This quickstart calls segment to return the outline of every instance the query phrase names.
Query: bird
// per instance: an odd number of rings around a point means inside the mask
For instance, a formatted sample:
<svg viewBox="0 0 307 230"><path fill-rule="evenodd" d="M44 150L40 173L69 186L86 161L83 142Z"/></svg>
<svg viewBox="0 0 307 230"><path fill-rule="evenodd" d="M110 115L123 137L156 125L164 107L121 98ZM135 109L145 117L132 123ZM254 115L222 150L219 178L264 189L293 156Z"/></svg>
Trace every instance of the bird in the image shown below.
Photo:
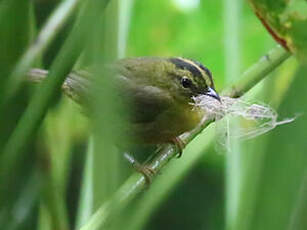
<svg viewBox="0 0 307 230"><path fill-rule="evenodd" d="M110 72L115 79L115 85L118 94L130 107L127 118L127 125L124 132L134 144L151 144L158 145L166 143L173 143L179 147L181 154L184 143L180 140L179 136L184 133L193 129L200 123L205 114L204 110L194 105L194 98L201 95L206 95L220 101L220 98L215 89L212 73L209 69L199 62L191 59L179 57L134 57L121 59L108 66ZM84 75L91 75L87 72L77 71L69 74L63 84L62 88L63 92L78 103L83 104L90 88L88 77L81 77ZM47 71L36 69L32 69L29 75L32 76L32 81L39 81L47 76Z"/></svg>

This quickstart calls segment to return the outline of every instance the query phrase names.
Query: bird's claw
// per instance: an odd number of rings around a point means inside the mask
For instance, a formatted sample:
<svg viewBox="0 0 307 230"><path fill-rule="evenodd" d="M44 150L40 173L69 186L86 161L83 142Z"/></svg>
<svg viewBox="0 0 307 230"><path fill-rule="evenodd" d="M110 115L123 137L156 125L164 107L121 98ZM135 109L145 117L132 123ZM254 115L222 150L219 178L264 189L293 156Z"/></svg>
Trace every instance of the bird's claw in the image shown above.
<svg viewBox="0 0 307 230"><path fill-rule="evenodd" d="M156 173L154 169L153 169L149 166L145 164L145 165L138 164L134 164L133 166L135 169L137 171L143 175L145 179L147 185L149 186L152 182L153 178Z"/></svg>
<svg viewBox="0 0 307 230"><path fill-rule="evenodd" d="M148 165L146 164L140 164L133 156L128 153L124 153L124 156L126 160L128 160L132 166L135 170L143 175L145 179L147 185L149 186L152 182L152 180L154 176L156 173L157 172Z"/></svg>
<svg viewBox="0 0 307 230"><path fill-rule="evenodd" d="M183 153L183 149L185 148L186 144L182 139L179 138L181 137L176 137L174 138L173 138L171 142L174 144L178 151L177 158L180 158L181 157Z"/></svg>

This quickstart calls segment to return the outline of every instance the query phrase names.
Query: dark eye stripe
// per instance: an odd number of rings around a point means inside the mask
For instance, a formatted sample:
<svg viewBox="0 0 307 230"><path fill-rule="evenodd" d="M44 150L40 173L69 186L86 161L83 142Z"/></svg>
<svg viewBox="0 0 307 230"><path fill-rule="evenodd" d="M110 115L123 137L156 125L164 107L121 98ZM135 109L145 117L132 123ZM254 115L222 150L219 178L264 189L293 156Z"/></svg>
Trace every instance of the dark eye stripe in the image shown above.
<svg viewBox="0 0 307 230"><path fill-rule="evenodd" d="M193 75L194 76L202 77L202 73L200 72L198 68L191 64L181 59L177 58L172 58L168 59L178 68L181 69L185 69L191 72Z"/></svg>

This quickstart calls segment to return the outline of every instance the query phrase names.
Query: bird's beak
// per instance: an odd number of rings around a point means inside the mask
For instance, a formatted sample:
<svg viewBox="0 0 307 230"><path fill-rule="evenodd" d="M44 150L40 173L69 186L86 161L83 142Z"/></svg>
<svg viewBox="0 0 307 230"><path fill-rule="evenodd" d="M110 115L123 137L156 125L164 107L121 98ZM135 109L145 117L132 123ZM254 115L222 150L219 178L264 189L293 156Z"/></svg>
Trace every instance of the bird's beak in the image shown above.
<svg viewBox="0 0 307 230"><path fill-rule="evenodd" d="M220 96L218 94L215 90L209 87L208 88L208 89L206 93L204 94L206 95L214 98L220 102L221 102Z"/></svg>

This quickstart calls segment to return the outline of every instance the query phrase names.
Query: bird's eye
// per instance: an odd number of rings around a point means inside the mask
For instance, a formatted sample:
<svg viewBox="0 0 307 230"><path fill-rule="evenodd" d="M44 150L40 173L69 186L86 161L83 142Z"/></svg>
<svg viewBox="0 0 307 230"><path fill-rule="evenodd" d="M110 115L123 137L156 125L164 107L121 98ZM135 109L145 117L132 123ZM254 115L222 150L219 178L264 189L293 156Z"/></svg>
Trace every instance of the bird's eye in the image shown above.
<svg viewBox="0 0 307 230"><path fill-rule="evenodd" d="M192 82L189 78L185 77L184 77L181 79L181 83L184 88L187 88L191 87L192 83Z"/></svg>

